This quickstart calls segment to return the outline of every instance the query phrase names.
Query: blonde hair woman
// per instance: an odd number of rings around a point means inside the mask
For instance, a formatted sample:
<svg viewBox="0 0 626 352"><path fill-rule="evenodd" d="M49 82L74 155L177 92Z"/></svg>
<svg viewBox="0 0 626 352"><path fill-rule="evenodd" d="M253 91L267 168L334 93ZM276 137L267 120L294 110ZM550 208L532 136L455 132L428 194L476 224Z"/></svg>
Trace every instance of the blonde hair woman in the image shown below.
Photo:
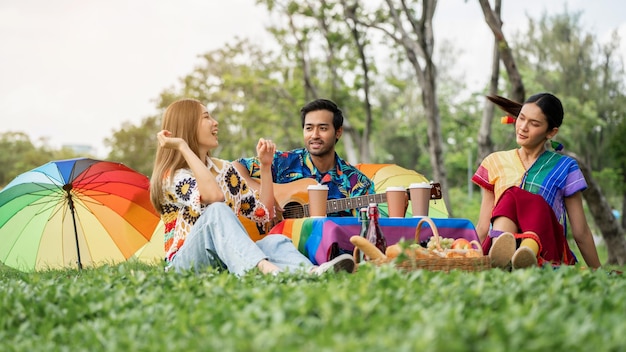
<svg viewBox="0 0 626 352"><path fill-rule="evenodd" d="M229 161L211 157L210 152L218 147L218 123L203 104L194 99L182 99L171 104L164 113L161 130L157 135L159 146L157 150L151 182L151 200L165 224L165 259L169 267L178 271L192 269L198 271L207 267L224 268L239 276L256 267L263 273L276 273L283 270L307 269L314 273L321 273L330 269L353 272L354 262L350 256L342 256L317 268L297 250L289 238L281 235L270 235L255 243L250 238L235 214L240 214L260 224L268 223L274 217L274 206L271 171L271 164L276 147L270 140L260 139L256 147L261 166L261 190L257 193L247 185Z"/></svg>

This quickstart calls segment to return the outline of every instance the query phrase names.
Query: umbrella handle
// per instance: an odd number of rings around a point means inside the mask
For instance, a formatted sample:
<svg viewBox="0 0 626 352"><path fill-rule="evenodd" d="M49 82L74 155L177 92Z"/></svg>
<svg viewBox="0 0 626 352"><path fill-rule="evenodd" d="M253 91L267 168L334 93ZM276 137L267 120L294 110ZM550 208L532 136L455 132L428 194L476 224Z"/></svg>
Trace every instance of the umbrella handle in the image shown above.
<svg viewBox="0 0 626 352"><path fill-rule="evenodd" d="M67 184L62 187L67 193L68 204L71 212L73 223L75 238L77 254L77 261L78 269L82 271L82 264L81 260L79 244L75 214L75 209L73 199L71 194L72 184Z"/></svg>

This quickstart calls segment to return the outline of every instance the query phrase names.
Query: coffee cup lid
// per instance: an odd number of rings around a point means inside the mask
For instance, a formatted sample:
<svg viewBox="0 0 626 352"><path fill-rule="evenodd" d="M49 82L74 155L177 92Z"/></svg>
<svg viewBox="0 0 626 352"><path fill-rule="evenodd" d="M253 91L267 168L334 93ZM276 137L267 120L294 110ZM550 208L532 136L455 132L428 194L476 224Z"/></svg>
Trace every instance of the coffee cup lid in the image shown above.
<svg viewBox="0 0 626 352"><path fill-rule="evenodd" d="M432 187L430 183L424 182L420 182L422 183L414 183L410 184L409 188L430 188Z"/></svg>

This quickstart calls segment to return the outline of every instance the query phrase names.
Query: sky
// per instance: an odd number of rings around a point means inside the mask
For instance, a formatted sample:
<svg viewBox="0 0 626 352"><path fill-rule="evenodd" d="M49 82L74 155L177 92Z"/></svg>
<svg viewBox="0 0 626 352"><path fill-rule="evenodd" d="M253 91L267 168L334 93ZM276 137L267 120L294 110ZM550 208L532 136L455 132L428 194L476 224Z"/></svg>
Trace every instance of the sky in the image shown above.
<svg viewBox="0 0 626 352"><path fill-rule="evenodd" d="M102 142L126 122L137 124L144 118L157 113L155 100L164 89L177 86L180 78L189 73L201 62L198 56L232 41L237 37L248 38L269 48L273 42L264 29L271 21L271 17L251 0L0 0L0 133L11 131L27 133L33 141L43 138L54 148L66 145L87 145L93 148L97 156L106 157L107 151ZM436 43L449 39L461 53L459 70L465 71L468 87L481 87L486 83L490 70L492 36L476 0L439 0L434 20ZM569 12L582 11L581 21L586 30L593 32L603 42L614 29L622 35L621 56L626 59L626 0L503 0L504 33L510 35L523 29L528 17L538 18L544 11L549 14L562 13L566 5Z"/></svg>

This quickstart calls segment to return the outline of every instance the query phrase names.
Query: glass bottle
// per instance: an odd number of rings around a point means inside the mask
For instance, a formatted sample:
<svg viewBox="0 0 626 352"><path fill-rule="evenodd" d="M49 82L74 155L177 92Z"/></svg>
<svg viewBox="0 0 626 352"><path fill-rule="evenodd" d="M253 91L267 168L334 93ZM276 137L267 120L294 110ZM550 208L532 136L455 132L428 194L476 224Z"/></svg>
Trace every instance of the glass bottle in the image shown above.
<svg viewBox="0 0 626 352"><path fill-rule="evenodd" d="M368 209L367 207L364 207L359 210L359 219L361 223L360 236L364 238L367 238L367 234L369 222ZM362 251L359 251L359 262L363 262L364 258L364 255Z"/></svg>
<svg viewBox="0 0 626 352"><path fill-rule="evenodd" d="M360 234L359 235L364 238L367 238L367 231L369 223L368 207L364 207L359 210L359 217L361 224Z"/></svg>
<svg viewBox="0 0 626 352"><path fill-rule="evenodd" d="M383 253L385 253L387 246L386 239L383 233L379 224L379 211L378 207L376 203L370 203L368 208L369 224L367 232L367 239L379 249Z"/></svg>

